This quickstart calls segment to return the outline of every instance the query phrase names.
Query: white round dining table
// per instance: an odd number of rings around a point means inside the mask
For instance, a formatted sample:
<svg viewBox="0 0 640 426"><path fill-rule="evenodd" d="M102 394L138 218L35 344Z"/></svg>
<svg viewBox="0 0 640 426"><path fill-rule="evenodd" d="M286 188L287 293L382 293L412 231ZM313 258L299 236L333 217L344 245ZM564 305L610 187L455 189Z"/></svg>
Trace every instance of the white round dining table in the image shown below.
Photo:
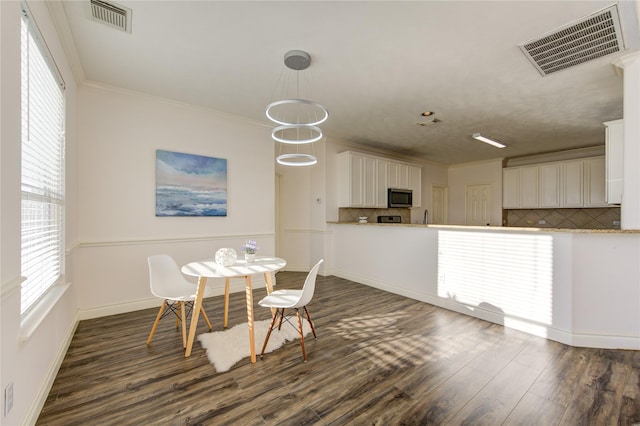
<svg viewBox="0 0 640 426"><path fill-rule="evenodd" d="M181 269L184 274L198 278L196 298L194 302L185 353L185 357L190 357L195 337L199 315L208 278L225 278L224 314L223 327L227 328L230 279L235 278L245 278L245 289L247 316L249 332L249 343L252 363L256 362L254 327L253 300L251 275L263 273L268 295L273 291L272 273L286 267L286 260L272 256L256 256L254 262L248 262L243 259L238 259L233 265L227 266L219 265L212 259L197 261L186 264Z"/></svg>

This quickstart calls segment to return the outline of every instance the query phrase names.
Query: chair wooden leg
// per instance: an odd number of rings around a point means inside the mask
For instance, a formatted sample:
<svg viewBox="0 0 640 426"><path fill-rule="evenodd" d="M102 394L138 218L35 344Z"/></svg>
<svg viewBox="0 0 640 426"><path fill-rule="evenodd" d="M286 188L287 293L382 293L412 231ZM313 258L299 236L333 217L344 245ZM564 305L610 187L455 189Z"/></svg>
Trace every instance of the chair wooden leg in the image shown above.
<svg viewBox="0 0 640 426"><path fill-rule="evenodd" d="M187 340L186 317L186 313L185 302L179 302L181 305L181 315L182 331L183 347L186 348L187 344Z"/></svg>
<svg viewBox="0 0 640 426"><path fill-rule="evenodd" d="M296 317L297 315L299 333L300 341L303 357L303 361L305 362L307 361L307 357L305 349L304 340L304 335L302 325L302 318L299 309L296 309Z"/></svg>
<svg viewBox="0 0 640 426"><path fill-rule="evenodd" d="M151 342L154 334L164 311L165 305L167 302L165 299L161 305L150 333L147 340L146 345L150 345Z"/></svg>
<svg viewBox="0 0 640 426"><path fill-rule="evenodd" d="M280 321L278 326L278 330L281 330L282 322L283 322L284 314L285 309L283 308L281 308L281 312Z"/></svg>
<svg viewBox="0 0 640 426"><path fill-rule="evenodd" d="M206 313L202 307L201 308L200 310L204 318L206 323L207 323L209 331L213 330L212 329L212 325Z"/></svg>
<svg viewBox="0 0 640 426"><path fill-rule="evenodd" d="M176 325L176 331L180 326L181 324L180 317L177 312L174 311L175 317L176 317L175 321ZM180 302L176 302L178 303L178 309L180 306Z"/></svg>
<svg viewBox="0 0 640 426"><path fill-rule="evenodd" d="M304 310L306 315L307 322L308 321L312 331L314 338L318 338L317 337L313 324L306 306L304 306Z"/></svg>
<svg viewBox="0 0 640 426"><path fill-rule="evenodd" d="M271 333L275 324L278 314L278 310L275 311L277 312L275 312L266 336L265 339L260 356L262 358L266 349L270 336Z"/></svg>

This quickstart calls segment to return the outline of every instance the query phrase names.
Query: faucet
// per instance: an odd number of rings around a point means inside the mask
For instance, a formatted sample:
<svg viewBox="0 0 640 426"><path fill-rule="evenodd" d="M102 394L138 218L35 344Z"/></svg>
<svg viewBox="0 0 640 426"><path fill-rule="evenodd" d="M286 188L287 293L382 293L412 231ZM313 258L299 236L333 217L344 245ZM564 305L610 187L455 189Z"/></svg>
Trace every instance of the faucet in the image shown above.
<svg viewBox="0 0 640 426"><path fill-rule="evenodd" d="M426 208L424 212L423 224L428 224L428 211Z"/></svg>

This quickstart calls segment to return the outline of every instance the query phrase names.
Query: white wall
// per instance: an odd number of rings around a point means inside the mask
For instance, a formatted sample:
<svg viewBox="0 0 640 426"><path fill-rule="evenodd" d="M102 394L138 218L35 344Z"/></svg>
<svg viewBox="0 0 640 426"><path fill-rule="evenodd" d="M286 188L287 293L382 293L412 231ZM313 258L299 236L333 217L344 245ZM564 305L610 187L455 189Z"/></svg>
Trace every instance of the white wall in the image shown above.
<svg viewBox="0 0 640 426"><path fill-rule="evenodd" d="M279 244L277 256L287 259L287 271L308 271L319 259L324 257L324 229L325 231L327 196L325 186L325 181L327 161L325 153L326 141L321 141L313 144L313 153L318 159L318 163L312 166L298 167L277 165L276 170L278 176L279 192L278 209L279 231Z"/></svg>
<svg viewBox="0 0 640 426"><path fill-rule="evenodd" d="M497 159L484 162L468 163L451 166L449 169L448 182L449 180L449 223L457 225L466 225L466 187L470 185L491 185L491 226L502 226L502 159Z"/></svg>
<svg viewBox="0 0 640 426"><path fill-rule="evenodd" d="M56 33L46 2L29 2L29 7L66 84L66 212L67 221L65 242L67 250L65 270L65 280L71 285L49 312L36 309L38 319L42 321L32 334L26 337L27 327L20 320L20 227L20 150L21 146L20 125L20 33L21 3L16 1L1 1L0 6L0 59L1 63L0 80L2 94L0 111L1 133L0 167L2 189L0 195L1 212L0 221L0 299L1 334L0 355L0 390L4 391L9 383L13 383L14 395L13 407L8 415L4 416L4 401L0 423L8 425L29 424L34 423L43 404L74 330L77 308L76 294L80 285L73 275L77 241L77 183L76 154L77 150L76 123L76 84Z"/></svg>
<svg viewBox="0 0 640 426"><path fill-rule="evenodd" d="M77 278L82 284L79 307L84 311L83 318L146 306L153 301L148 288L147 256L163 252L172 255L179 264L212 256L221 247L239 248L242 242L249 238L257 240L261 254L275 254L273 142L267 127L232 116L138 93L91 84L82 86L79 92L79 211L78 217L80 240L76 268ZM155 157L158 149L227 159L227 179L228 211L226 217L155 217ZM211 283L221 291L221 281Z"/></svg>
<svg viewBox="0 0 640 426"><path fill-rule="evenodd" d="M434 185L448 187L449 181L448 173L449 167L432 163L425 163L422 167L422 208L413 208L411 212L412 218L411 223L423 223L424 211L426 208L432 216L433 213L432 198L432 186ZM447 211L449 208L447 205Z"/></svg>

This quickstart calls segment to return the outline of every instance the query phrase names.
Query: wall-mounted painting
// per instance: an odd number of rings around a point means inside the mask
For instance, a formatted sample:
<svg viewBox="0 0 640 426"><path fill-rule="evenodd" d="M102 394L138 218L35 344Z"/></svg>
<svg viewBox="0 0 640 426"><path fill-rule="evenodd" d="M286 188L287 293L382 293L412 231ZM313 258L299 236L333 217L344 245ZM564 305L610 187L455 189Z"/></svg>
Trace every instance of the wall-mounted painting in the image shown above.
<svg viewBox="0 0 640 426"><path fill-rule="evenodd" d="M227 216L227 160L223 159L161 150L156 150L156 216Z"/></svg>

